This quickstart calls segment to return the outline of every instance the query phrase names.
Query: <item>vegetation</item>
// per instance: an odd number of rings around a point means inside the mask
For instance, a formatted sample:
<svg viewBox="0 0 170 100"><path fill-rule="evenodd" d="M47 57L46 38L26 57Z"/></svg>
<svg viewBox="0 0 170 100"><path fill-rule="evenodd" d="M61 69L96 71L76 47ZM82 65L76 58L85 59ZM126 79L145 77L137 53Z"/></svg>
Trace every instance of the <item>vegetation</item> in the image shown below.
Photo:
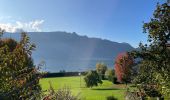
<svg viewBox="0 0 170 100"><path fill-rule="evenodd" d="M78 94L77 96L72 95L72 94L71 90L67 87L62 88L57 90L58 91L55 91L51 84L51 82L48 83L50 83L50 87L48 91L48 95L47 93L43 98L43 100L81 100L78 98Z"/></svg>
<svg viewBox="0 0 170 100"><path fill-rule="evenodd" d="M38 99L40 96L41 89L39 85L39 82L40 74L39 74L37 69L33 63L33 61L31 57L32 51L33 50L35 49L35 45L31 44L29 40L29 37L24 33L21 34L21 39L19 42L13 39L9 38L2 38L3 34L3 32L4 31L0 30L0 54L0 99L12 99L16 100L27 99Z"/></svg>
<svg viewBox="0 0 170 100"><path fill-rule="evenodd" d="M140 58L140 60L138 63L139 72L138 72L137 76L134 81L136 84L140 84L136 86L138 87L140 92L150 97L170 97L170 53L170 49L168 49L166 45L170 39L170 7L168 3L165 3L161 5L158 4L156 9L153 15L153 18L151 18L150 22L146 23L145 22L143 26L144 30L144 33L148 33L148 46L147 44L143 45L141 42L140 47L140 51L136 51L132 52L132 54L134 57L135 58Z"/></svg>
<svg viewBox="0 0 170 100"><path fill-rule="evenodd" d="M117 80L122 83L123 82L128 83L126 82L130 82L131 78L130 80L131 77L131 74L133 63L134 62L133 59L129 54L125 53L122 53L118 55L116 59L114 67L115 69L115 73L117 77Z"/></svg>
<svg viewBox="0 0 170 100"><path fill-rule="evenodd" d="M76 76L72 77L64 77L48 78L44 78L40 79L40 83L43 91L49 92L47 91L50 87L49 82L50 80L54 90L56 91L62 87L68 86L70 89L73 95L75 95L75 96L80 93L79 98L80 96L81 100L106 100L106 97L111 96L113 96L119 100L124 100L124 92L127 90L123 88L126 86L123 84L117 84L119 85L114 84L111 82L107 80L103 80L103 84L99 85L100 86L90 88L86 88L86 84L83 80L83 77L81 83L81 88L80 85L80 77Z"/></svg>
<svg viewBox="0 0 170 100"><path fill-rule="evenodd" d="M94 86L98 86L98 84L102 84L102 80L101 79L96 71L90 71L85 75L84 80L86 84L86 86L92 88Z"/></svg>
<svg viewBox="0 0 170 100"><path fill-rule="evenodd" d="M118 80L120 83L126 83L131 82L132 78L132 74L135 73L133 81L138 90L131 92L126 90L126 98L133 100L144 99L148 97L157 97L161 98L170 97L170 49L166 46L170 40L170 7L168 3L165 3L161 5L158 4L153 16L149 22L143 24L144 33L148 33L148 44L144 44L140 43L140 50L136 50L132 52L128 53L122 53L118 55L115 61L114 70L107 70L107 66L105 64L99 63L96 64L96 71L89 71L84 77L84 81L81 81L81 76L79 77L46 78L42 79L40 83L43 89L48 91L42 95L42 91L39 82L41 75L38 70L38 68L34 64L32 58L32 52L35 48L35 45L31 43L29 38L25 32L21 33L21 40L17 41L11 38L3 38L4 31L0 29L0 99L5 100L41 100L39 99L48 100L68 100L79 100L79 97L73 94L82 92L81 99L94 100L98 99L117 100L117 98L124 99L124 94L125 90L121 84L117 85L113 84L115 82ZM52 87L51 82L49 88L47 82L52 79L55 85L55 86L59 85L59 87ZM61 89L62 85L69 85L72 89L65 87ZM134 59L138 62L134 65ZM61 71L60 74L61 75L66 71ZM105 80L101 79L105 79L105 75L109 81ZM115 80L115 74L118 79L115 81ZM81 85L86 86L82 88ZM133 69L135 66L135 70Z"/></svg>
<svg viewBox="0 0 170 100"><path fill-rule="evenodd" d="M119 100L113 96L109 96L105 98L107 99L105 100Z"/></svg>
<svg viewBox="0 0 170 100"><path fill-rule="evenodd" d="M96 66L96 70L99 75L100 75L101 79L104 79L104 76L107 69L107 66L105 64L101 63L97 63Z"/></svg>
<svg viewBox="0 0 170 100"><path fill-rule="evenodd" d="M112 82L114 82L115 77L115 73L113 69L108 69L105 73L105 78Z"/></svg>
<svg viewBox="0 0 170 100"><path fill-rule="evenodd" d="M138 94L134 92L131 92L128 90L125 92L125 100L149 100L144 97L143 97L142 98L138 96ZM151 99L151 100L155 100L155 99ZM150 100L150 99L149 99Z"/></svg>

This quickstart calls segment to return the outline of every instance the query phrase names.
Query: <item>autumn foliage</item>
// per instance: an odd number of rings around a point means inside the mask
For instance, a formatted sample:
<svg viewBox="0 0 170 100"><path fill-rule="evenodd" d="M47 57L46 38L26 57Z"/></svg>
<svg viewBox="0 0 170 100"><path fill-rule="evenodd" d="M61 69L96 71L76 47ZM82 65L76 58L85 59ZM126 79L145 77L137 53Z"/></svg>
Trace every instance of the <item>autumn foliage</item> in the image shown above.
<svg viewBox="0 0 170 100"><path fill-rule="evenodd" d="M116 76L119 83L120 82L123 83L121 82L126 82L126 83L130 80L131 70L133 63L134 62L132 57L129 55L127 54L129 53L120 53L116 58L114 67Z"/></svg>
<svg viewBox="0 0 170 100"><path fill-rule="evenodd" d="M35 100L39 99L41 91L41 88L39 84L39 80L41 76L38 70L38 68L34 64L32 58L32 52L35 48L35 44L34 46L30 41L29 38L26 33L21 33L21 40L19 41L14 40L16 39L6 38L2 37L3 31L2 33L0 29L0 100L29 100L27 99Z"/></svg>

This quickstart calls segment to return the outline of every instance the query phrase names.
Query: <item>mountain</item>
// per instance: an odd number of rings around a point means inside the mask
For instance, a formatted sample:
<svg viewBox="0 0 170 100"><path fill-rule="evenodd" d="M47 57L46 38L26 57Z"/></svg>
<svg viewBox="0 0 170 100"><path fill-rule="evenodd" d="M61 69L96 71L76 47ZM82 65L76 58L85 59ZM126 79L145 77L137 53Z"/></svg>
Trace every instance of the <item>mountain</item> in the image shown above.
<svg viewBox="0 0 170 100"><path fill-rule="evenodd" d="M104 39L96 38L92 38L85 36L81 36L75 33L59 32L29 32L28 34L30 37L32 42L36 44L37 47L35 52L33 52L33 57L36 64L43 60L46 62L46 67L42 70L53 71L65 70L68 71L74 71L87 70L94 69L97 62L102 62L113 68L114 60L117 54L123 52L129 51L134 49L132 46L127 43L119 43L111 41ZM19 34L10 34L10 37L17 38Z"/></svg>

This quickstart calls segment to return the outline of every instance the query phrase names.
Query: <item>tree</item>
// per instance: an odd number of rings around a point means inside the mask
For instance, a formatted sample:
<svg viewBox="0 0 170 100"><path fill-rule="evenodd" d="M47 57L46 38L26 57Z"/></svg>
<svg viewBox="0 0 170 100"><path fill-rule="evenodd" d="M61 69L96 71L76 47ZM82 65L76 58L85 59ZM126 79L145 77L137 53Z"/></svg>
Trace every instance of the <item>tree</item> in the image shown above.
<svg viewBox="0 0 170 100"><path fill-rule="evenodd" d="M131 70L133 65L133 61L134 62L132 57L127 53L120 53L116 58L114 67L116 76L119 82L122 82L120 83L125 82L127 85L127 82L130 82Z"/></svg>
<svg viewBox="0 0 170 100"><path fill-rule="evenodd" d="M24 33L21 34L21 39L19 42L15 40L10 38L5 38L7 39L2 38L3 31L1 29L0 45L0 99L14 99L18 100L25 99L38 99L38 98L40 95L41 89L39 83L40 74L39 74L37 69L33 63L33 61L31 57L32 51L33 50L35 49L35 45L31 44L29 40L29 37Z"/></svg>
<svg viewBox="0 0 170 100"><path fill-rule="evenodd" d="M143 45L141 42L139 46L140 47L140 51L134 51L131 53L134 57L135 58L139 58L141 59L139 63L138 62L139 71L137 76L134 81L137 84L141 83L140 84L140 86L146 95L153 97L154 96L160 97L163 96L170 96L170 49L167 48L167 44L170 39L170 7L168 3L168 2L161 5L158 4L156 10L154 11L153 18L151 18L150 22L146 23L143 24L144 33L148 33L148 46L147 44Z"/></svg>
<svg viewBox="0 0 170 100"><path fill-rule="evenodd" d="M96 86L98 86L98 82L100 84L102 84L102 80L101 79L96 71L90 71L85 75L84 79L87 87L93 88L91 87Z"/></svg>
<svg viewBox="0 0 170 100"><path fill-rule="evenodd" d="M105 76L109 81L113 82L115 77L115 73L113 69L109 69L105 72Z"/></svg>
<svg viewBox="0 0 170 100"><path fill-rule="evenodd" d="M97 63L96 66L96 70L99 75L100 75L101 79L104 79L104 75L107 69L107 66L105 64L101 63Z"/></svg>

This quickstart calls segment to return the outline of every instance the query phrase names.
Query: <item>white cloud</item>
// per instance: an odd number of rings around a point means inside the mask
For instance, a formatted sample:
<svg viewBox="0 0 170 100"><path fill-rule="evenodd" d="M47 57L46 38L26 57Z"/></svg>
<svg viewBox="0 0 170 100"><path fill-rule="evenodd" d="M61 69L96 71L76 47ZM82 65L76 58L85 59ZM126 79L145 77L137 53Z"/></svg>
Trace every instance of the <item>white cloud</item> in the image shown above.
<svg viewBox="0 0 170 100"><path fill-rule="evenodd" d="M43 23L45 21L43 20L36 20L28 22L24 22L16 21L14 24L10 23L0 23L0 28L5 30L7 32L12 32L12 33L25 31L28 32L38 32L42 31L40 27Z"/></svg>

